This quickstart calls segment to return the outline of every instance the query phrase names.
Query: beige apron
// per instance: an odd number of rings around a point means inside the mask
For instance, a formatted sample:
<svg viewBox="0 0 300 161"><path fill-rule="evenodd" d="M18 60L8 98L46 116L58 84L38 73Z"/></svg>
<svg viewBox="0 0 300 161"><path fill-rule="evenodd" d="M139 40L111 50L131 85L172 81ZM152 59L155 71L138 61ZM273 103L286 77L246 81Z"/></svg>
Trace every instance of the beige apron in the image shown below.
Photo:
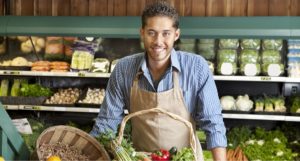
<svg viewBox="0 0 300 161"><path fill-rule="evenodd" d="M165 149L169 149L174 146L180 149L184 147L190 147L189 137L190 135L188 127L183 123L168 116L164 114L158 113L149 113L144 115L135 117L131 119L132 127L132 138L134 147L139 151L147 151L149 152L157 150L161 148ZM183 96L181 89L180 89L178 73L177 71L173 71L173 78L174 88L167 91L157 93L143 90L138 87L138 80L140 72L135 77L131 91L130 102L130 113L136 112L142 110L146 110L152 108L161 108L171 113L175 114L192 123L195 128L194 122L184 103ZM198 161L203 161L202 149L199 140L196 136L197 148L197 155Z"/></svg>

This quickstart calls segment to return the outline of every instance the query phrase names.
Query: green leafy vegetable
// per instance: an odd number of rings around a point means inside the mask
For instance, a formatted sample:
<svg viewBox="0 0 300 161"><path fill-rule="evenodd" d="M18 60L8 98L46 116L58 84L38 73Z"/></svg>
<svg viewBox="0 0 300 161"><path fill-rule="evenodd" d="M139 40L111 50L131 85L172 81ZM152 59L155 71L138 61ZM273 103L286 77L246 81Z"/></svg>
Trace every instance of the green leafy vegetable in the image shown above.
<svg viewBox="0 0 300 161"><path fill-rule="evenodd" d="M279 39L265 39L265 41L264 39L262 43L263 49L279 50L281 50L283 44L283 40Z"/></svg>
<svg viewBox="0 0 300 161"><path fill-rule="evenodd" d="M8 96L9 85L9 81L7 79L3 79L1 82L0 96Z"/></svg>
<svg viewBox="0 0 300 161"><path fill-rule="evenodd" d="M190 161L195 160L193 152L194 151L190 148L185 147L183 148L179 151L178 151L176 155L172 156L172 161Z"/></svg>
<svg viewBox="0 0 300 161"><path fill-rule="evenodd" d="M36 96L34 97L44 96L48 97L52 95L53 95L53 91L50 88L44 87L38 84L33 84L23 83L21 84L20 95L23 96Z"/></svg>
<svg viewBox="0 0 300 161"><path fill-rule="evenodd" d="M251 135L251 130L247 127L243 126L241 127L237 127L232 129L227 133L228 147L228 148L233 149L237 148L239 145L249 139Z"/></svg>
<svg viewBox="0 0 300 161"><path fill-rule="evenodd" d="M219 47L222 49L234 49L238 48L239 44L239 43L238 39L220 39L219 43Z"/></svg>
<svg viewBox="0 0 300 161"><path fill-rule="evenodd" d="M259 55L257 50L253 50L245 49L246 50L242 50L240 56L240 63L244 64L247 63L259 63Z"/></svg>
<svg viewBox="0 0 300 161"><path fill-rule="evenodd" d="M21 81L20 79L14 79L14 80L11 90L11 96L19 96L20 95L20 91Z"/></svg>
<svg viewBox="0 0 300 161"><path fill-rule="evenodd" d="M261 42L260 39L242 39L241 42L241 48L244 49L253 49L258 50L260 47Z"/></svg>

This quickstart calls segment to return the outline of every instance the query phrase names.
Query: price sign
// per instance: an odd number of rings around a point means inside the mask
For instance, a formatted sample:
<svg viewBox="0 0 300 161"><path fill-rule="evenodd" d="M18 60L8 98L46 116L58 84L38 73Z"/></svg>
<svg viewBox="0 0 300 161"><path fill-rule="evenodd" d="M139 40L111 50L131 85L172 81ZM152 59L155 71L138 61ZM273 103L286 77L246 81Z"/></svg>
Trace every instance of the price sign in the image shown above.
<svg viewBox="0 0 300 161"><path fill-rule="evenodd" d="M35 110L41 110L41 107L39 106L32 106L32 109Z"/></svg>
<svg viewBox="0 0 300 161"><path fill-rule="evenodd" d="M33 109L33 106L24 106L24 109L31 110Z"/></svg>
<svg viewBox="0 0 300 161"><path fill-rule="evenodd" d="M271 77L261 77L261 80L264 81L270 81L271 79Z"/></svg>
<svg viewBox="0 0 300 161"><path fill-rule="evenodd" d="M78 76L81 77L85 77L85 72L78 72Z"/></svg>
<svg viewBox="0 0 300 161"><path fill-rule="evenodd" d="M10 74L15 75L20 75L20 71L11 71Z"/></svg>

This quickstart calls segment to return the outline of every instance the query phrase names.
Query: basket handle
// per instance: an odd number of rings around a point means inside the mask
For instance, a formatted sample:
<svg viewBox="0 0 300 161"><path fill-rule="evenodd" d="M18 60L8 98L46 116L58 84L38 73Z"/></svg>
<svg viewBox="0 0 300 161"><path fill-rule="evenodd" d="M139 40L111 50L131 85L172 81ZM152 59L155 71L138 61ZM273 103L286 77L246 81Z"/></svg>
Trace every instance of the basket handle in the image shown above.
<svg viewBox="0 0 300 161"><path fill-rule="evenodd" d="M127 121L133 117L149 113L161 113L165 114L174 119L182 122L189 128L190 134L190 145L192 149L194 154L195 160L197 160L197 153L196 149L197 143L196 145L196 140L192 124L188 121L177 115L169 112L161 108L151 108L151 109L136 111L138 112L131 113L124 117L124 118L121 123L118 136L117 139L117 144L120 145L121 145L122 139L123 139L124 129Z"/></svg>

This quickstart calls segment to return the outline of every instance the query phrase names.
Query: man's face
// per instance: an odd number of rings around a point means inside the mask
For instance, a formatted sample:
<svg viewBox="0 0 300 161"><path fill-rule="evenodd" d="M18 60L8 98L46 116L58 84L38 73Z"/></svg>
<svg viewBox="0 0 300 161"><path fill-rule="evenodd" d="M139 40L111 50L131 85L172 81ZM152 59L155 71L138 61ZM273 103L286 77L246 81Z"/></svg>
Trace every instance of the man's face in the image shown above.
<svg viewBox="0 0 300 161"><path fill-rule="evenodd" d="M170 55L175 41L179 38L180 32L180 30L173 27L173 22L171 18L163 16L156 16L147 19L145 27L140 30L141 39L142 39L144 43L144 47L146 51L149 61L163 61L168 59Z"/></svg>

